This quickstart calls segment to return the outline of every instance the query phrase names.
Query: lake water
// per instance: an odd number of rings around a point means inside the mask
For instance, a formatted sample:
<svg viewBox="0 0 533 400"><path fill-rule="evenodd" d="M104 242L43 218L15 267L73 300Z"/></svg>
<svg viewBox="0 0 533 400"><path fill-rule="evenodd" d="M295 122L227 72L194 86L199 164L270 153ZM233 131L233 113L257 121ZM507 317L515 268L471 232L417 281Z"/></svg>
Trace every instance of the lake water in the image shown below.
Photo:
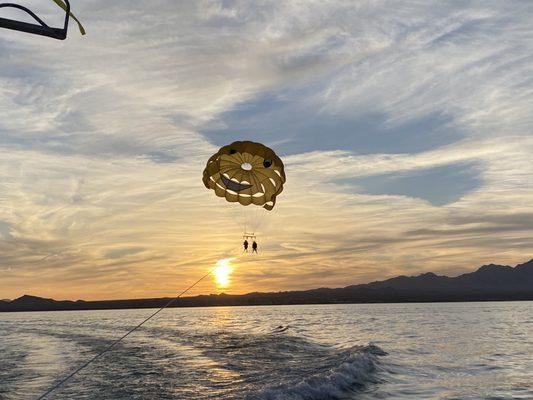
<svg viewBox="0 0 533 400"><path fill-rule="evenodd" d="M327 305L167 309L49 397L56 399L245 399L249 400L362 399L533 399L533 302L496 302L492 303L462 303ZM0 399L34 399L62 377L87 360L153 311L148 309L71 312L0 313Z"/></svg>

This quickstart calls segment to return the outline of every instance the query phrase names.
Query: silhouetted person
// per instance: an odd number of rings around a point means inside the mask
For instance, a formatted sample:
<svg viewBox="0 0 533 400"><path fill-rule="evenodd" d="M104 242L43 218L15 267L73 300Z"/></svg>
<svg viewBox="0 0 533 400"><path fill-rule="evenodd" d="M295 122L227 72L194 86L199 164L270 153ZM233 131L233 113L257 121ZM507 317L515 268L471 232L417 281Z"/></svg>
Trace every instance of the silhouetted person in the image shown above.
<svg viewBox="0 0 533 400"><path fill-rule="evenodd" d="M257 241L253 241L252 246L253 252L256 252L257 253L258 246L256 242Z"/></svg>
<svg viewBox="0 0 533 400"><path fill-rule="evenodd" d="M247 242L246 238L243 244L244 250L246 252L248 251L248 247L249 245L248 240Z"/></svg>

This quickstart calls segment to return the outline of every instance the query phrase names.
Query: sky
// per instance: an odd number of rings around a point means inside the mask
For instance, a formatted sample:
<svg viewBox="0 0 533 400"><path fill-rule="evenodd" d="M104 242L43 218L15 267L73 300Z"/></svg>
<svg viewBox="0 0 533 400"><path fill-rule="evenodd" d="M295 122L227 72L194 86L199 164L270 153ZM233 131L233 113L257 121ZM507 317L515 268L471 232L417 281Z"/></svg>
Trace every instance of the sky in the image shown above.
<svg viewBox="0 0 533 400"><path fill-rule="evenodd" d="M532 259L533 237L533 25L533 1L204 1L72 0L72 8L88 32L82 37L73 24L66 42L5 30L0 30L0 298L14 298L26 293L59 299L109 299L169 296L182 290L223 258L228 276L206 280L190 293L238 293L336 287L431 271L454 276L488 263L512 265ZM202 185L202 171L209 156L233 140L257 140L274 149L285 163L287 181L273 211L227 203ZM19 1L51 24L61 26L61 11L50 1ZM258 233L259 255L242 254L243 220ZM25 20L20 12L2 10L0 15Z"/></svg>

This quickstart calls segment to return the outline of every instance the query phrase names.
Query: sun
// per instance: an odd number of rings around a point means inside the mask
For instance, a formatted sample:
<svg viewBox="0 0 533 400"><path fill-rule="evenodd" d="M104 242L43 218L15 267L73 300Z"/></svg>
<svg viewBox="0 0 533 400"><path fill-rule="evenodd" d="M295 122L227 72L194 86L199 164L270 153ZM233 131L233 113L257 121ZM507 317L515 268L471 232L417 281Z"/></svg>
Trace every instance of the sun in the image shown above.
<svg viewBox="0 0 533 400"><path fill-rule="evenodd" d="M217 287L224 288L229 286L230 282L230 275L232 271L232 267L230 263L232 259L228 258L229 259L222 259L217 262L215 269L213 272L215 280Z"/></svg>

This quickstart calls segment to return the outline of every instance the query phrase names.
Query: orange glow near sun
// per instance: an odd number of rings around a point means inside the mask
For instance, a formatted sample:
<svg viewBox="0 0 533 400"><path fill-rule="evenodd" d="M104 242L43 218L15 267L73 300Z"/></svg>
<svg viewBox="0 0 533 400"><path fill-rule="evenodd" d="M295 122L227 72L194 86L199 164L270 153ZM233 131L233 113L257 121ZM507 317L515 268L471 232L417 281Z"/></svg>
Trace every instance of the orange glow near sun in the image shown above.
<svg viewBox="0 0 533 400"><path fill-rule="evenodd" d="M216 267L213 273L217 287L221 288L225 288L229 286L230 282L230 275L232 271L231 260L230 258L226 259L222 259L217 262Z"/></svg>

